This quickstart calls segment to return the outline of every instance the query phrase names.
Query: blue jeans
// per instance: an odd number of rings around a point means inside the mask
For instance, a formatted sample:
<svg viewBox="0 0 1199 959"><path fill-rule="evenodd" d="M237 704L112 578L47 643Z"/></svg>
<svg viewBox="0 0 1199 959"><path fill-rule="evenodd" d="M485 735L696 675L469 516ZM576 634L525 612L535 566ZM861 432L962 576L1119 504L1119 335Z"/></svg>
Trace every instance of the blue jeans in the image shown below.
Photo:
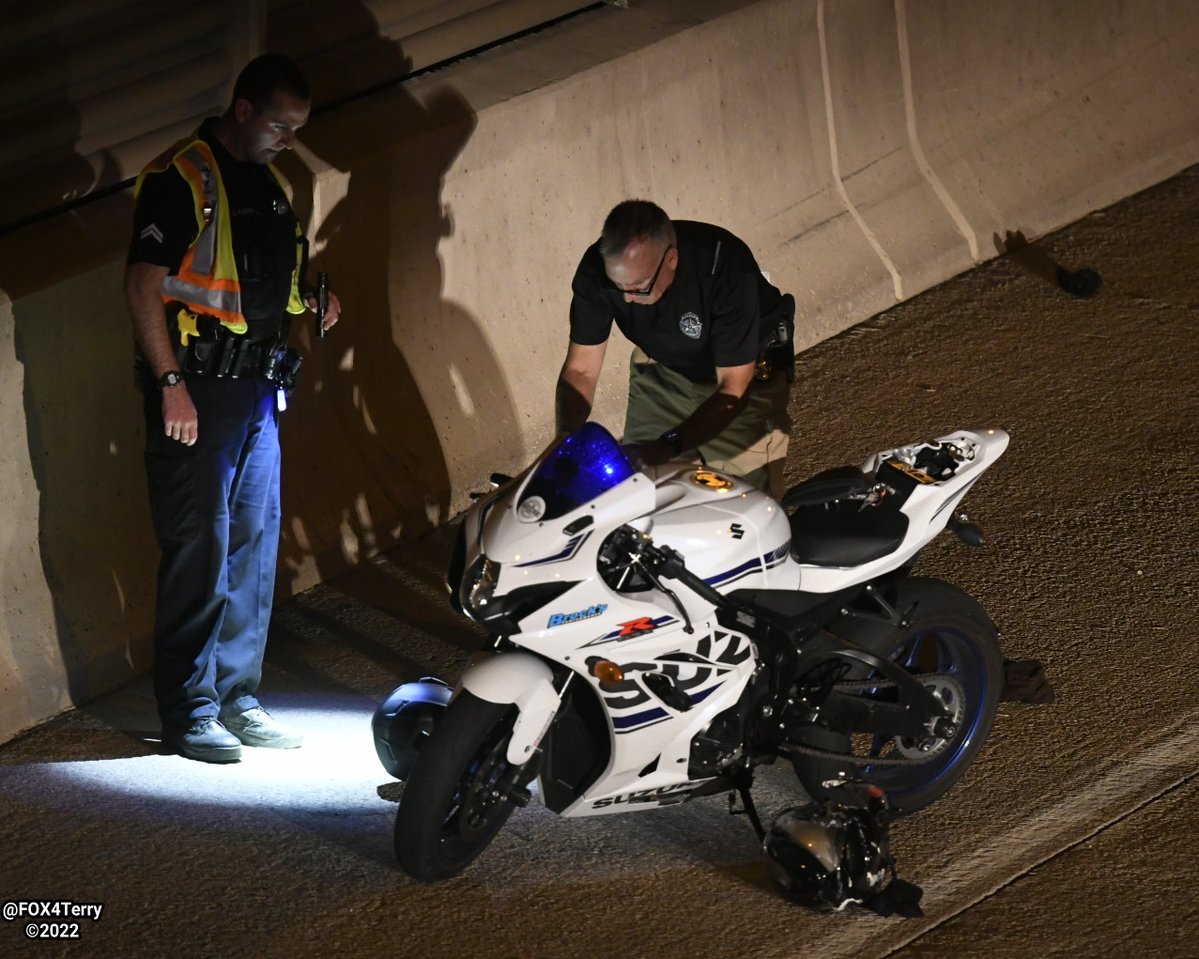
<svg viewBox="0 0 1199 959"><path fill-rule="evenodd" d="M280 522L280 464L275 387L261 377L225 379L187 375L187 387L198 412L198 441L190 448L164 435L160 393L151 387L145 394L147 441L145 456L153 525L162 552L158 575L155 631L154 687L163 726L180 728L199 718L234 714L259 705L256 698L272 607Z"/></svg>

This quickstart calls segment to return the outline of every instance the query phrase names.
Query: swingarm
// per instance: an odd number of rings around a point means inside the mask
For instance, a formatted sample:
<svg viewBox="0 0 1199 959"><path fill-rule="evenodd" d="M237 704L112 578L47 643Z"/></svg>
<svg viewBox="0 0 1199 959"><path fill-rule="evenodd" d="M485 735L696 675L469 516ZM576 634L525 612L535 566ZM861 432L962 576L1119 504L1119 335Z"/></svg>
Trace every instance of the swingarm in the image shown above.
<svg viewBox="0 0 1199 959"><path fill-rule="evenodd" d="M835 728L898 736L951 738L957 732L948 708L911 673L847 640L816 634L797 652L793 631L774 623L761 612L725 596L687 568L681 554L669 547L656 545L641 533L634 533L639 541L633 556L659 588L673 600L690 632L690 623L682 604L673 592L661 585L660 579L674 579L717 608L718 613L735 620L735 627L746 631L763 644L779 671L780 680L775 688L780 693L794 682L801 692L800 704L819 714L822 722ZM841 691L817 678L826 667L841 677L853 667L865 667L885 677L869 684L874 690L893 685L898 694L895 702L886 702Z"/></svg>

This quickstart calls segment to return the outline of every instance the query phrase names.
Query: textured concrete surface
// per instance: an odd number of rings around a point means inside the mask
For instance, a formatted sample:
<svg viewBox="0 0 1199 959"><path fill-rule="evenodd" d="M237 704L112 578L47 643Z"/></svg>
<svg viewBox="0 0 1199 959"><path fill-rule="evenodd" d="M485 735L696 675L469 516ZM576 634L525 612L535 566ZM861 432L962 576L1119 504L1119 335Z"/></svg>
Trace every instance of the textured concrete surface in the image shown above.
<svg viewBox="0 0 1199 959"><path fill-rule="evenodd" d="M372 707L395 683L427 673L452 675L480 637L448 612L439 590L445 535L392 551L351 578L310 590L277 611L263 700L309 733L306 747L286 754L252 751L239 766L211 767L156 753L153 699L141 681L0 747L0 901L47 899L104 904L99 921L83 920L77 942L25 942L22 921L0 921L0 955L238 955L719 957L1188 957L1199 930L1193 894L1199 727L1194 691L1199 649L1194 641L1197 409L1199 168L1192 171L952 281L816 347L800 358L791 476L862 458L869 452L964 425L1002 425L1013 433L1012 448L968 496L967 508L989 537L977 551L943 538L928 549L922 567L975 593L1000 627L1009 656L1042 658L1058 691L1051 706L1004 705L988 746L954 793L893 831L901 875L924 886L925 919L883 919L853 911L822 917L789 906L766 887L749 826L727 816L722 797L641 815L563 822L536 805L518 813L479 862L455 881L425 887L407 880L392 864L391 835L396 789L375 762L367 730ZM1106 282L1097 298L1075 300L1049 282L1057 266L1098 268ZM764 773L757 799L768 814L796 801L798 789L781 764Z"/></svg>

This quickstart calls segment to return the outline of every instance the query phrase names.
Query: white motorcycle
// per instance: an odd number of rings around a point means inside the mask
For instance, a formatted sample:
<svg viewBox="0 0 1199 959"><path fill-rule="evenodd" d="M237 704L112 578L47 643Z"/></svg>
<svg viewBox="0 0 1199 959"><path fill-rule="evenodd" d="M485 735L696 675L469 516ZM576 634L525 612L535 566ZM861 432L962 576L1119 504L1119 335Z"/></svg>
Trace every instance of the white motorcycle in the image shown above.
<svg viewBox="0 0 1199 959"><path fill-rule="evenodd" d="M944 581L908 575L919 551L946 527L976 546L982 533L956 510L966 492L1006 449L1010 438L1003 430L963 430L933 441L878 452L862 466L828 470L789 490L780 503L736 478L683 462L637 472L606 429L593 423L552 445L520 478L495 477L496 489L473 505L462 521L448 577L455 608L489 628L494 650L471 661L454 691L434 679L403 685L379 708L373 721L376 745L385 768L405 783L396 820L395 852L404 871L426 882L456 875L482 852L511 814L536 792L547 807L565 818L647 810L721 792L739 793L750 822L764 835L749 792L755 766L785 757L807 793L818 801L847 781L878 787L901 814L920 810L944 794L967 769L990 732L1004 676L996 629L976 600Z"/></svg>

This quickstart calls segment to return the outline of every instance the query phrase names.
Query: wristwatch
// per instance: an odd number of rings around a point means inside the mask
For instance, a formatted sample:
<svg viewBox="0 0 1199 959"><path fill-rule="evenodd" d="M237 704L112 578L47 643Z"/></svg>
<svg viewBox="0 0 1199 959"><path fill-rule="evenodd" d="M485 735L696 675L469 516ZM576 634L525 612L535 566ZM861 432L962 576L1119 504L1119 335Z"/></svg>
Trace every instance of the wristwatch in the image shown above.
<svg viewBox="0 0 1199 959"><path fill-rule="evenodd" d="M683 449L681 436L677 429L670 429L660 435L659 441L670 448L674 455L680 455Z"/></svg>
<svg viewBox="0 0 1199 959"><path fill-rule="evenodd" d="M160 389L174 387L184 382L184 378L182 372L175 370L168 370L157 379L157 384Z"/></svg>

